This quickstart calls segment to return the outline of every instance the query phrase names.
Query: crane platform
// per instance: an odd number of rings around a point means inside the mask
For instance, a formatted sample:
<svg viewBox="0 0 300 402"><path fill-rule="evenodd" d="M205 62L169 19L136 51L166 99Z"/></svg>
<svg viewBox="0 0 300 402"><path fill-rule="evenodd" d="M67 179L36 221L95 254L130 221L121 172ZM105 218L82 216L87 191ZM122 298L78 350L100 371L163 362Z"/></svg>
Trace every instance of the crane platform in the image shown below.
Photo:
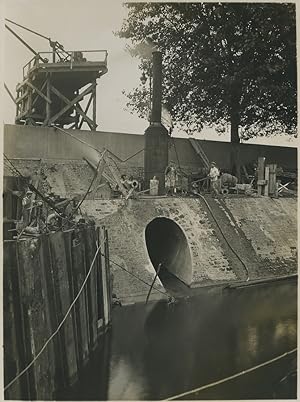
<svg viewBox="0 0 300 402"><path fill-rule="evenodd" d="M55 126L73 128L81 128L85 122L91 130L95 130L97 126L96 119L96 90L97 80L108 71L107 66L107 50L81 51L69 51L61 50L53 52L41 52L34 56L23 68L23 81L16 86L17 96L16 103L17 109L15 123L20 124L50 126ZM92 116L87 115L92 105Z"/></svg>

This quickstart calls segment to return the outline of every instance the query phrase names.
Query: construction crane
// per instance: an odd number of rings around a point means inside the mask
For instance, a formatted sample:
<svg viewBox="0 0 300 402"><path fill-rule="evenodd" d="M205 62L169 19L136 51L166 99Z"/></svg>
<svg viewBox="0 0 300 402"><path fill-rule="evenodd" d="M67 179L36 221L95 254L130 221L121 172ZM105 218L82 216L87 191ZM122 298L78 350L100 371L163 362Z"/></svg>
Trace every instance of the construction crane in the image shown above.
<svg viewBox="0 0 300 402"><path fill-rule="evenodd" d="M9 23L19 27L48 41L52 50L48 52L37 52L6 23L5 26L24 46L35 55L23 68L23 80L16 88L17 93L16 100L5 85L5 88L16 105L16 114L15 123L25 125L55 126L81 129L84 123L92 130L96 130L97 125L96 118L96 93L97 79L107 72L107 50L79 50L67 51L61 43L11 20L5 19ZM87 57L92 53L100 58L96 61L88 61ZM83 103L88 95L89 97L83 108ZM91 116L88 115L91 106Z"/></svg>

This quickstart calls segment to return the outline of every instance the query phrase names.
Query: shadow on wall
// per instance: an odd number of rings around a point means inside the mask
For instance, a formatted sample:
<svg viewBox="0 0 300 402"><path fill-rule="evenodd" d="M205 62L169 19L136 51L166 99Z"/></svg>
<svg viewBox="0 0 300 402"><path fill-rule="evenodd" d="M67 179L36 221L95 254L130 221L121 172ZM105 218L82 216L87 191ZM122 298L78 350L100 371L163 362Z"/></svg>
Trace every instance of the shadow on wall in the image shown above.
<svg viewBox="0 0 300 402"><path fill-rule="evenodd" d="M162 263L159 276L163 284L164 282L164 271L167 271L175 276L187 285L190 285L192 281L192 261L189 246L185 235L183 231L173 220L163 217L159 217L152 220L147 226L145 232L145 237L148 254L153 265L156 271L160 263Z"/></svg>

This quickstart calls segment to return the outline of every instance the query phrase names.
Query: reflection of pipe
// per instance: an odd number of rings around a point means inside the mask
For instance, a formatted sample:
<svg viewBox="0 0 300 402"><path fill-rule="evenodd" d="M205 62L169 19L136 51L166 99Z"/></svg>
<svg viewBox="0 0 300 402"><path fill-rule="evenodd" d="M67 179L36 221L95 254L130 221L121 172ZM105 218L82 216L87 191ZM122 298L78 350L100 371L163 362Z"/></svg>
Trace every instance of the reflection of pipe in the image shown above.
<svg viewBox="0 0 300 402"><path fill-rule="evenodd" d="M145 304L147 304L150 296L150 294L155 282L161 268L162 264L163 263L159 263L154 279L150 287L146 300Z"/></svg>

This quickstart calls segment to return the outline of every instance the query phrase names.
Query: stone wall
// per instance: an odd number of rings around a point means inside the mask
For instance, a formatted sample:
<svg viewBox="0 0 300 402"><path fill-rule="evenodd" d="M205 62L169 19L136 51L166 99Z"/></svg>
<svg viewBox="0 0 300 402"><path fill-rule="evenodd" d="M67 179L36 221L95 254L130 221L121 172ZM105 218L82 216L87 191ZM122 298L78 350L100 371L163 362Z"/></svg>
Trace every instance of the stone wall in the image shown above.
<svg viewBox="0 0 300 402"><path fill-rule="evenodd" d="M255 279L289 274L297 271L296 246L297 231L296 224L296 201L292 199L275 200L268 198L253 199L249 198L230 199L220 202L208 199L211 210L217 220L217 225L205 203L200 199L178 198L158 198L158 199L119 201L90 200L84 203L83 210L93 215L99 224L104 223L109 232L110 258L115 262L147 282L152 283L155 273L148 254L145 241L145 231L147 224L157 217L167 217L177 223L183 231L189 244L192 260L192 281L187 285L194 287L211 284L226 283L238 280ZM123 301L134 300L146 296L149 288L112 263L111 267L114 273L114 290Z"/></svg>

